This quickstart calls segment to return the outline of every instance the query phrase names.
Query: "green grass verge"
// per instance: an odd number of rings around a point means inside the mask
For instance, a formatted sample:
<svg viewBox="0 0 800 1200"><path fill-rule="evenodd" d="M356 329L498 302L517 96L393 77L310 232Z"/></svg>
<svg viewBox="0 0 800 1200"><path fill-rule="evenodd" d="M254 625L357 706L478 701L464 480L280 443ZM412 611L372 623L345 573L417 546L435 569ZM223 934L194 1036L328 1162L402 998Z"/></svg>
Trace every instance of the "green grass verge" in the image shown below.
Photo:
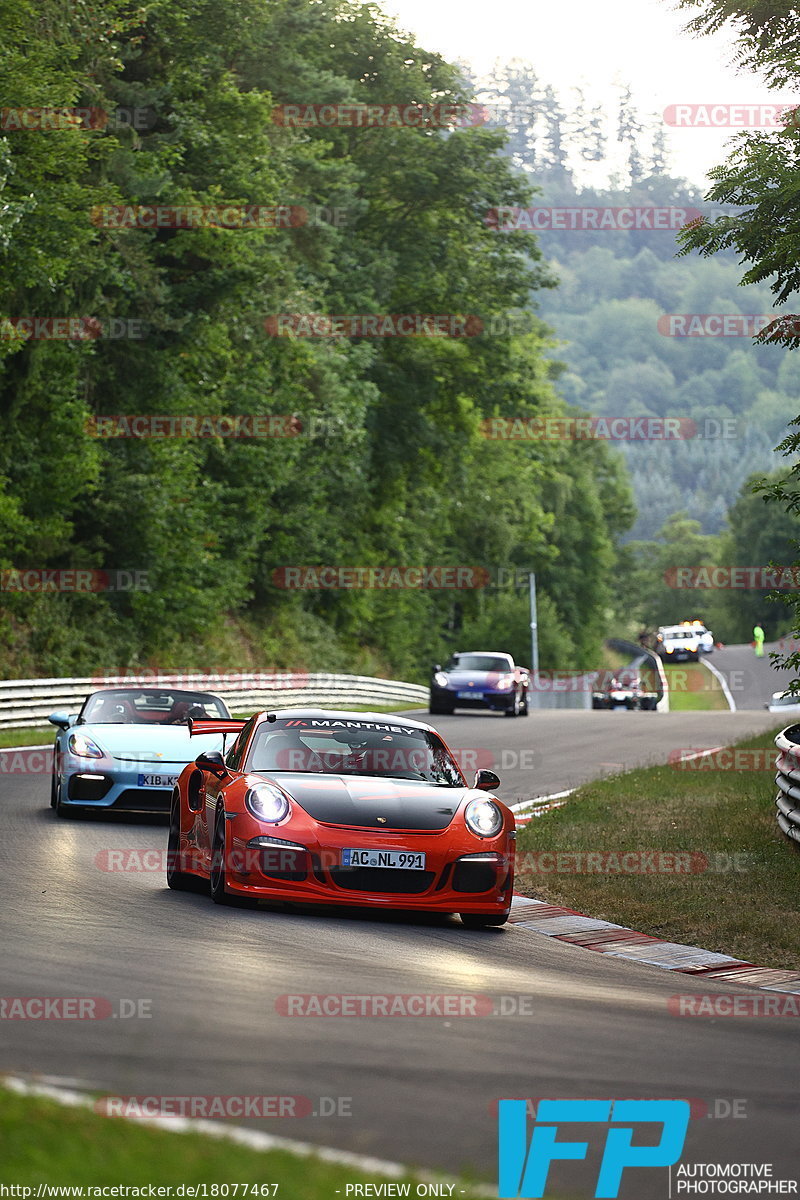
<svg viewBox="0 0 800 1200"><path fill-rule="evenodd" d="M56 731L53 726L47 725L46 727L35 729L8 729L0 730L0 748L9 747L39 745L50 745L54 740Z"/></svg>
<svg viewBox="0 0 800 1200"><path fill-rule="evenodd" d="M729 711L729 706L718 679L701 662L687 662L679 664L663 664L669 685L669 702L671 711Z"/></svg>
<svg viewBox="0 0 800 1200"><path fill-rule="evenodd" d="M632 771L580 787L563 807L532 819L519 834L517 891L660 937L733 955L760 965L800 969L797 929L800 916L800 854L779 830L775 819L773 769L751 770L689 769L669 765ZM540 852L620 852L639 850L707 854L710 868L697 873L623 874L532 872L536 859L525 868L525 855ZM775 751L772 733L738 742L740 749Z"/></svg>
<svg viewBox="0 0 800 1200"><path fill-rule="evenodd" d="M35 1187L40 1183L71 1186L211 1184L246 1182L250 1185L277 1184L276 1200L336 1200L337 1189L343 1198L346 1184L382 1182L384 1177L372 1176L354 1169L294 1155L284 1150L260 1151L196 1133L175 1134L127 1120L103 1117L87 1109L64 1107L47 1098L21 1096L4 1089L0 1091L0 1138L3 1183ZM453 1191L460 1199L488 1195L489 1187L464 1180ZM412 1184L411 1195L421 1178L410 1173L404 1179ZM329 1141L332 1145L336 1137L331 1127ZM284 1123L279 1133L286 1136Z"/></svg>

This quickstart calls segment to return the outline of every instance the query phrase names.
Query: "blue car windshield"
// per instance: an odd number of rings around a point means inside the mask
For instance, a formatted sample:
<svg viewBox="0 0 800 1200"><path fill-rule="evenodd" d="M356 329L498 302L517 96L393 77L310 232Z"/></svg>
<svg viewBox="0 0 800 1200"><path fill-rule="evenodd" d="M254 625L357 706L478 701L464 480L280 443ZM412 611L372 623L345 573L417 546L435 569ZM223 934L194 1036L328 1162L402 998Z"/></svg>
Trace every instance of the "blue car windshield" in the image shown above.
<svg viewBox="0 0 800 1200"><path fill-rule="evenodd" d="M512 668L506 658L487 654L463 654L459 656L453 656L447 665L447 671L458 670L492 672L510 672Z"/></svg>
<svg viewBox="0 0 800 1200"><path fill-rule="evenodd" d="M87 698L80 716L80 723L103 724L130 724L185 725L187 718L208 719L227 718L229 714L223 702L217 697L206 693L192 692L174 689L140 689L119 689L97 692Z"/></svg>

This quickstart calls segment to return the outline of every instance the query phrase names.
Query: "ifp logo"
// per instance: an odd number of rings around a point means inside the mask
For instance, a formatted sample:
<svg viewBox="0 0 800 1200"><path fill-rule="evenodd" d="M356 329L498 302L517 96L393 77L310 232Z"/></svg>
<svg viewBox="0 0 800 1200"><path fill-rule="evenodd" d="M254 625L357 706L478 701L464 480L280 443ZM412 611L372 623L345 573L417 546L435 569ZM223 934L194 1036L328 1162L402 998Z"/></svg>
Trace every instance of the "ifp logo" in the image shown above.
<svg viewBox="0 0 800 1200"><path fill-rule="evenodd" d="M685 1100L545 1100L539 1101L530 1146L527 1140L527 1106L525 1100L500 1100L499 1105L499 1171L498 1196L503 1200L540 1200L544 1195L551 1162L559 1160L582 1160L586 1158L589 1142L555 1140L560 1123L587 1123L609 1125L594 1196L600 1200L613 1200L618 1194L625 1167L667 1167L677 1162L683 1149L690 1116L690 1103ZM634 1123L656 1123L662 1126L660 1139L656 1145L633 1145Z"/></svg>

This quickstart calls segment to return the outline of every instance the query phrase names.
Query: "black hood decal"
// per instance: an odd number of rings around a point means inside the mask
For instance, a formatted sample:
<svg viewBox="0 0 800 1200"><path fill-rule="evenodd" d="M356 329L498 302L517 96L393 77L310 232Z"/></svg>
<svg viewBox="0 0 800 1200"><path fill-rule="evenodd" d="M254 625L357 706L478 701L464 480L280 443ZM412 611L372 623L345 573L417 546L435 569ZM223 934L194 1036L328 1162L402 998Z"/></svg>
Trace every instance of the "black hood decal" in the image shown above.
<svg viewBox="0 0 800 1200"><path fill-rule="evenodd" d="M274 781L316 820L323 823L381 830L412 830L441 831L449 826L468 789L464 787L442 787L398 779L312 773L300 774L276 771L264 775Z"/></svg>

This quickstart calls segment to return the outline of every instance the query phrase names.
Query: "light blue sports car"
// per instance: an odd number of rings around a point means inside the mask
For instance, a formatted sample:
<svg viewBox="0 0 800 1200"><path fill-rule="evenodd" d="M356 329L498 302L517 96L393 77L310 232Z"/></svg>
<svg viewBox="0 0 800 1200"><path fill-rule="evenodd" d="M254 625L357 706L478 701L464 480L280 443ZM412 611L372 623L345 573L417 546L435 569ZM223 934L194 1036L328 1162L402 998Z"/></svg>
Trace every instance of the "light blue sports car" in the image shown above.
<svg viewBox="0 0 800 1200"><path fill-rule="evenodd" d="M208 693L156 687L126 688L103 689L88 695L78 715L55 711L47 719L60 730L55 740L50 802L59 817L70 816L81 810L169 811L173 788L183 767L202 752L222 749L223 738L217 734L190 738L187 718L230 718L230 713L221 698Z"/></svg>

